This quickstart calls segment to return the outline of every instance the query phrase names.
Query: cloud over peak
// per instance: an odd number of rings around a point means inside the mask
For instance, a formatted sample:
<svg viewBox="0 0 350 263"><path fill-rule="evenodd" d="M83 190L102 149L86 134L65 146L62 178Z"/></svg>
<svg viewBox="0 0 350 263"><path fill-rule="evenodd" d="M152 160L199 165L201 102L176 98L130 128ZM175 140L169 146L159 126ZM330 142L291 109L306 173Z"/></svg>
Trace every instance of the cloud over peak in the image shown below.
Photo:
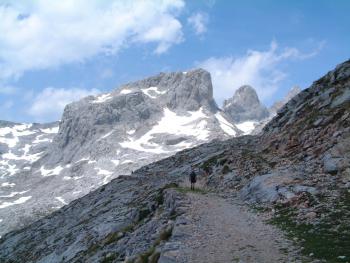
<svg viewBox="0 0 350 263"><path fill-rule="evenodd" d="M180 43L183 39L182 25L177 18L185 5L183 0L166 0L104 1L94 0L88 1L78 0L46 1L42 0L34 1L6 1L0 5L0 78L6 78L18 76L28 70L44 69L74 62L78 62L99 54L115 54L123 48L134 43L152 43L156 46L154 52L160 54L166 52L172 45Z"/></svg>
<svg viewBox="0 0 350 263"><path fill-rule="evenodd" d="M211 57L204 61L197 63L197 65L207 70L211 73L214 89L214 96L218 103L220 104L228 97L233 95L234 91L243 85L247 84L253 86L262 100L271 98L277 90L282 81L287 77L287 73L282 70L280 66L283 62L294 60L303 60L315 56L320 50L323 44L313 51L309 53L303 53L298 49L293 47L279 48L276 42L272 41L269 49L264 51L248 50L245 55L238 57L226 56L228 57Z"/></svg>

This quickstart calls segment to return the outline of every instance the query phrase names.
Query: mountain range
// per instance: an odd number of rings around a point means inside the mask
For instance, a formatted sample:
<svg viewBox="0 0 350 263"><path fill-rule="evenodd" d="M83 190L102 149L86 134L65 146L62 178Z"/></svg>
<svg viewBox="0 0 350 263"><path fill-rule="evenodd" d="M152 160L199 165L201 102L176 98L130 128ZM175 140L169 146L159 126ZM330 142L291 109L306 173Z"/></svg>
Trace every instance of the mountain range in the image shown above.
<svg viewBox="0 0 350 263"><path fill-rule="evenodd" d="M349 207L350 165L350 61L346 61L299 93L280 109L259 134L212 141L180 151L168 157L141 167L129 175L121 175L117 178L45 217L23 228L6 234L0 241L0 258L2 262L223 262L230 260L250 262L347 262L349 257L350 221ZM85 99L67 106L57 134L43 156L33 164L34 169L50 163L52 171L59 161L62 168L61 176L75 176L65 170L79 171L78 166L86 172L90 171L88 161L99 160L115 149L102 146L93 138L112 139L113 133L107 136L106 125L112 122L111 116L123 117L114 106L130 100L148 101L156 98L157 102L148 102L153 105L152 112L158 113L158 105L162 105L164 112L168 111L177 116L194 117L189 112L200 115L190 124L199 125L205 113L213 123L215 114L227 115L218 110L212 100L203 99L208 90L202 89L184 96L179 96L176 89L167 96L163 85L159 85L159 76L127 85L113 93ZM114 138L133 154L145 149L165 150L178 144L171 144L160 148L159 141L139 140L124 135L132 129L138 134L140 128L133 123L123 122L124 134L119 127L114 131L120 135ZM146 124L152 123L144 109L136 104L132 110L123 112ZM198 183L201 188L190 192L186 186L190 170L194 170L199 174ZM163 77L173 84L173 78L189 81L193 78L175 73ZM176 129L172 128L166 132L157 130L155 138L166 138ZM81 165L78 159L88 151L93 154ZM156 92L145 96L143 88L151 85ZM289 241L266 221L282 230L292 240ZM100 166L103 162L96 161L92 169ZM103 126L92 125L93 120ZM203 78L209 78L208 73L203 73ZM110 164L100 169L114 167ZM96 114L85 113L89 109ZM101 122L95 116L103 116ZM43 137L48 135L41 130ZM164 95L163 100L157 98Z"/></svg>
<svg viewBox="0 0 350 263"><path fill-rule="evenodd" d="M254 89L249 86L240 87L231 98L225 101L222 110L218 107L213 97L213 89L210 74L201 68L185 72L164 73L139 81L123 85L111 92L94 96L90 96L66 106L61 121L47 124L19 124L4 121L0 122L0 219L2 223L0 227L0 234L20 228L86 194L120 175L126 175L145 165L172 155L176 152L214 140L222 140L247 134L259 132L263 126L287 100L277 103L271 112L261 103Z"/></svg>

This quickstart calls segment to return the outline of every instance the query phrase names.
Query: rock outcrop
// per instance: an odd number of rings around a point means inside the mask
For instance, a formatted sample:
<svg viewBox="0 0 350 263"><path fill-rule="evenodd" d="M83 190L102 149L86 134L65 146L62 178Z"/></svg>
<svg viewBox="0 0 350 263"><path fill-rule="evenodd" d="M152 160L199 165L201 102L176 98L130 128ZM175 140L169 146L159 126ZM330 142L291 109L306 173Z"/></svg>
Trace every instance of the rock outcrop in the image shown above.
<svg viewBox="0 0 350 263"><path fill-rule="evenodd" d="M299 93L301 92L301 90L299 86L295 86L290 89L285 97L281 100L274 103L269 109L270 115L274 116L277 114L278 110L280 110L285 104Z"/></svg>

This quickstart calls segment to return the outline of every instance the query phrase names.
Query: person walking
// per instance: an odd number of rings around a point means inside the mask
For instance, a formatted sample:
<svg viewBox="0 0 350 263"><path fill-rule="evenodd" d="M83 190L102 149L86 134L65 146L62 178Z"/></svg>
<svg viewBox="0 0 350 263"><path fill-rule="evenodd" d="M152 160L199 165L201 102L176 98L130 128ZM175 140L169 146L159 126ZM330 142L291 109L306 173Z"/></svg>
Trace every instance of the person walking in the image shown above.
<svg viewBox="0 0 350 263"><path fill-rule="evenodd" d="M191 190L195 190L196 176L197 178L196 172L195 174L194 170L192 166L192 170L190 174L189 178L191 185Z"/></svg>

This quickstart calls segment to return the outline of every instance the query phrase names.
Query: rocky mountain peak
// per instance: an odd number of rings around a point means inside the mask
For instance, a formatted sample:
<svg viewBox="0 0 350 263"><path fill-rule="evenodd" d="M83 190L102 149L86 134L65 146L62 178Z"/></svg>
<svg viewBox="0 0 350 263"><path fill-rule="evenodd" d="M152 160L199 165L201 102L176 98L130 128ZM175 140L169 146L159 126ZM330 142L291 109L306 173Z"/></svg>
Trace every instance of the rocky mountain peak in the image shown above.
<svg viewBox="0 0 350 263"><path fill-rule="evenodd" d="M187 72L179 72L161 73L155 76L139 81L130 83L122 86L119 90L119 94L125 94L138 91L142 92L147 96L152 99L158 98L160 104L174 110L182 110L195 111L202 107L212 111L216 111L217 107L213 97L213 90L210 73L202 69L195 69Z"/></svg>
<svg viewBox="0 0 350 263"><path fill-rule="evenodd" d="M260 104L260 102L257 94L254 88L249 85L244 85L242 86L236 90L232 98L224 101L224 103L223 107L229 106L230 102L231 103L246 105L255 105Z"/></svg>
<svg viewBox="0 0 350 263"><path fill-rule="evenodd" d="M235 91L233 97L229 99L224 101L223 107L223 111L228 115L229 115L234 122L242 122L250 120L260 121L268 117L269 113L267 109L260 101L256 92L252 87L248 85L244 85Z"/></svg>

